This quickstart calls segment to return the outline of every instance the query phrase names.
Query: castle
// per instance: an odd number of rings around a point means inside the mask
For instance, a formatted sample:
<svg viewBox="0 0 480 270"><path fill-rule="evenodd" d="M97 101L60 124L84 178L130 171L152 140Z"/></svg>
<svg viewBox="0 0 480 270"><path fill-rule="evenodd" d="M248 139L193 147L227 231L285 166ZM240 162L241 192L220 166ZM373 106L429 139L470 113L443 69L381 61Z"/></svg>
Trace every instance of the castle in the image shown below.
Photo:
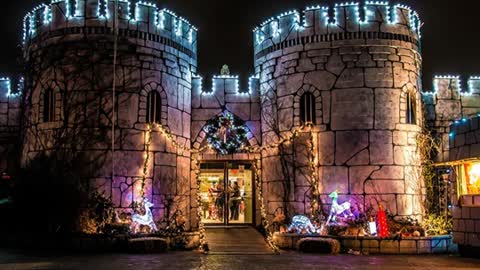
<svg viewBox="0 0 480 270"><path fill-rule="evenodd" d="M442 150L436 161L448 161L450 124L456 120L473 116L480 112L480 77L471 77L465 90L458 76L434 77L435 90L427 91L422 88L421 22L417 13L408 7L375 1L309 7L304 10L287 12L266 21L253 30L254 48L254 75L250 77L248 89L239 89L239 77L226 74L211 77L212 89L205 87L197 67L197 29L185 19L166 9L158 9L155 4L119 0L117 10L113 0L55 0L50 4L38 6L24 17L23 49L27 72L19 79L0 78L0 170L8 170L18 162L23 167L40 155L50 155L58 151L71 152L78 147L89 165L85 168L90 187L108 197L118 209L129 210L133 202L145 195L155 205L152 209L156 220L168 215L172 204L187 218L188 228L198 228L200 202L197 198L201 191L196 175L213 163L242 164L235 172L247 170L252 162L259 159L260 185L250 182L250 193L262 195L244 206L251 208L251 224L260 224L262 210L270 221L279 211L294 214L309 214L313 200L318 200L328 210L330 192L337 190L340 201L351 200L361 209L382 204L394 215L422 218L425 195L420 155L416 139L425 126L442 139ZM220 155L207 146L211 136L205 126L228 111L246 130L246 145L251 148L265 146L261 152L239 151ZM305 134L295 132L307 123L311 126ZM268 149L284 138L290 138L284 143ZM158 124L153 129L149 123Z"/></svg>

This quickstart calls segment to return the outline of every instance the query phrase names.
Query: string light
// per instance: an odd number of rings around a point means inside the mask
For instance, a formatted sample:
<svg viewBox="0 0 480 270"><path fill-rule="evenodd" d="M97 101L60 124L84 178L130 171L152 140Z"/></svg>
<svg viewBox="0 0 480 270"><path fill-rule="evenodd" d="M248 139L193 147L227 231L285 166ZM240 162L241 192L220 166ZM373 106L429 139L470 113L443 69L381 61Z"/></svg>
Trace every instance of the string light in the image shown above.
<svg viewBox="0 0 480 270"><path fill-rule="evenodd" d="M422 23L417 12L408 6L399 4L391 6L388 1L366 1L362 8L358 2L353 2L337 3L330 11L330 7L317 5L306 7L302 12L303 24L298 11L292 10L266 20L252 30L255 34L255 38L256 44L260 44L266 39L272 37L278 37L279 33L289 31L292 29L298 30L302 30L307 26L312 26L307 24L307 12L311 16L315 16L313 11L320 11L320 20L326 26L332 26L338 24L340 20L340 15L343 9L349 9L348 12L352 9L354 14L351 18L347 16L347 20L352 20L360 25L368 23L375 14L376 10L382 13L385 22L391 25L400 23L400 14L403 10L407 12L408 19L407 23L411 30L421 38L421 29ZM280 28L279 24L276 20L286 16L290 16L293 15L293 19L291 23L286 24L282 23ZM269 37L264 36L265 31L264 26L270 26L272 31L269 33ZM361 13L362 9L364 13L363 19ZM333 13L331 17L329 13Z"/></svg>
<svg viewBox="0 0 480 270"><path fill-rule="evenodd" d="M1 79L0 77L0 82L4 82L6 86L5 86L7 91L6 95L8 98L11 92L11 83L10 78L6 77L2 77Z"/></svg>
<svg viewBox="0 0 480 270"><path fill-rule="evenodd" d="M199 155L197 154L194 159L195 168L194 169L196 177L196 181L197 185L196 189L197 201L197 216L199 232L200 249L204 251L205 252L207 252L208 248L208 244L206 240L205 233L206 235L205 228L205 227L202 221L202 210L201 206L202 204L201 189L200 166Z"/></svg>
<svg viewBox="0 0 480 270"><path fill-rule="evenodd" d="M133 1L125 0L118 0L121 5L126 7L125 19L135 22L140 19L142 8L147 7L151 7L148 12L153 12L154 20L154 25L161 29L165 28L166 13L173 18L174 24L171 29L177 36L181 36L189 41L189 43L193 43L195 36L193 32L197 32L199 30L183 17L179 17L173 12L167 9L159 10L154 3L142 1L136 1L134 15L132 16L130 8ZM35 20L36 20L37 16L41 16L42 25L50 25L53 21L52 13L53 5L57 5L61 4L62 10L64 5L65 18L70 19L74 17L79 20L84 19L83 17L82 6L78 0L76 0L72 3L73 7L73 13L70 7L71 6L70 1L64 0L52 0L50 4L47 5L43 4L36 7L31 11L26 14L23 20L23 43L25 43L27 39L36 35L37 28ZM109 9L109 0L99 0L96 4L96 17L99 19L110 19L111 15ZM186 24L191 30L183 32ZM42 14L36 14L41 9Z"/></svg>

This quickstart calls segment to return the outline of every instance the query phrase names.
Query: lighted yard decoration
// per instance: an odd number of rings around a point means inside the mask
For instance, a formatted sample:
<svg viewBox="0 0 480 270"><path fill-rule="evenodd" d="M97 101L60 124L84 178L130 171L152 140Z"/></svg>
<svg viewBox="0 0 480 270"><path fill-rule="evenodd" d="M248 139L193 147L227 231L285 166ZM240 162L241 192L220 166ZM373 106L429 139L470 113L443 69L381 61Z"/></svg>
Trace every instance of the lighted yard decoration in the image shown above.
<svg viewBox="0 0 480 270"><path fill-rule="evenodd" d="M149 227L150 228L150 232L154 232L158 230L157 229L155 222L154 222L152 213L150 208L154 206L154 204L149 201L149 200L145 198L143 202L144 204L145 215L135 214L132 217L131 229L132 228L133 233L137 233L140 225L144 225Z"/></svg>
<svg viewBox="0 0 480 270"><path fill-rule="evenodd" d="M389 233L388 230L388 226L386 218L386 214L384 210L382 205L379 205L379 209L377 215L377 228L378 236L382 238L388 237Z"/></svg>
<svg viewBox="0 0 480 270"><path fill-rule="evenodd" d="M305 230L308 233L316 233L317 231L316 227L313 225L308 217L301 215L297 215L292 218L292 222L288 229L289 232L294 232L292 231L301 232Z"/></svg>
<svg viewBox="0 0 480 270"><path fill-rule="evenodd" d="M369 232L371 236L376 236L377 234L377 230L376 223L373 217L370 217L370 219L368 223L369 228Z"/></svg>
<svg viewBox="0 0 480 270"><path fill-rule="evenodd" d="M341 204L338 204L338 191L334 191L328 195L330 196L328 197L332 198L332 204L329 216L326 222L326 225L329 225L330 221L332 221L336 222L338 216L343 215L343 217L352 217L353 215L351 212L350 208L351 206L350 202L347 201Z"/></svg>

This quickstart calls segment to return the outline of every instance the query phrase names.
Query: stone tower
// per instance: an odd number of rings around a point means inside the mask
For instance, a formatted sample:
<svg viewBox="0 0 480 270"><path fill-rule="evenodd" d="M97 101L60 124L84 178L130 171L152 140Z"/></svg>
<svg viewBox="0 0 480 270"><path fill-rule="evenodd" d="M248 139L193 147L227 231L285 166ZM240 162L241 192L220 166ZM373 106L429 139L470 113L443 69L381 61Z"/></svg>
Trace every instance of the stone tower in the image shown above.
<svg viewBox="0 0 480 270"><path fill-rule="evenodd" d="M266 145L288 136L305 121L313 123L315 148L314 152L320 200L328 211L331 199L325 196L336 189L340 194L339 202L349 199L355 207L362 209L381 204L396 216L420 216L422 212L423 186L416 140L422 124L421 89L420 21L416 12L405 6L399 5L391 6L387 3L367 1L366 4L352 3L338 4L333 7L321 6L309 7L301 12L291 11L270 19L263 23L253 31L255 71L260 80L260 94L262 98L262 142ZM298 138L293 145L287 145L279 150L263 151L262 158L264 191L268 214L272 216L281 209L291 214L309 212L311 174L305 156L307 148L301 146L302 138Z"/></svg>
<svg viewBox="0 0 480 270"><path fill-rule="evenodd" d="M185 147L190 147L191 99L192 74L196 73L197 57L197 30L189 22L166 9L160 10L155 5L140 1L118 0L118 11L113 0L79 0L75 1L55 0L51 4L39 6L26 15L24 21L24 57L27 65L25 102L27 106L27 118L22 162L25 167L35 158L56 154L73 158L83 166L82 177L88 178L90 188L99 191L112 200L116 207L128 210L133 201L139 201L142 193L154 203L153 213L156 221L177 210L189 218L191 211L190 192L195 188L190 180L190 152L178 150L155 126L149 133L147 122L159 123L172 133L172 138ZM114 75L116 80L115 109L113 114L113 81ZM112 122L114 118L114 150L112 167ZM115 71L113 67L115 46L117 50ZM114 29L118 29L117 45L114 38Z"/></svg>

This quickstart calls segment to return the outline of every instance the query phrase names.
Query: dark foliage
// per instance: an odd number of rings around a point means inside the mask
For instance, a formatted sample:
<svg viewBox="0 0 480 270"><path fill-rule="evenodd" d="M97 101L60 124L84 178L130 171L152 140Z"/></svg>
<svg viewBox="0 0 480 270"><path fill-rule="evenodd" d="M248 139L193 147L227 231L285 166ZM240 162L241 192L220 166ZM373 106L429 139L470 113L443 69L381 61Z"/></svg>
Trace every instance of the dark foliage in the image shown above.
<svg viewBox="0 0 480 270"><path fill-rule="evenodd" d="M44 155L41 155L30 162L28 166L21 170L16 180L12 195L12 206L14 210L14 215L10 218L7 221L12 229L19 232L48 233L71 232L75 230L76 221L78 219L80 207L87 202L88 198L85 185L82 184L82 179L80 169L83 163L77 159L69 162L65 159L51 158Z"/></svg>

